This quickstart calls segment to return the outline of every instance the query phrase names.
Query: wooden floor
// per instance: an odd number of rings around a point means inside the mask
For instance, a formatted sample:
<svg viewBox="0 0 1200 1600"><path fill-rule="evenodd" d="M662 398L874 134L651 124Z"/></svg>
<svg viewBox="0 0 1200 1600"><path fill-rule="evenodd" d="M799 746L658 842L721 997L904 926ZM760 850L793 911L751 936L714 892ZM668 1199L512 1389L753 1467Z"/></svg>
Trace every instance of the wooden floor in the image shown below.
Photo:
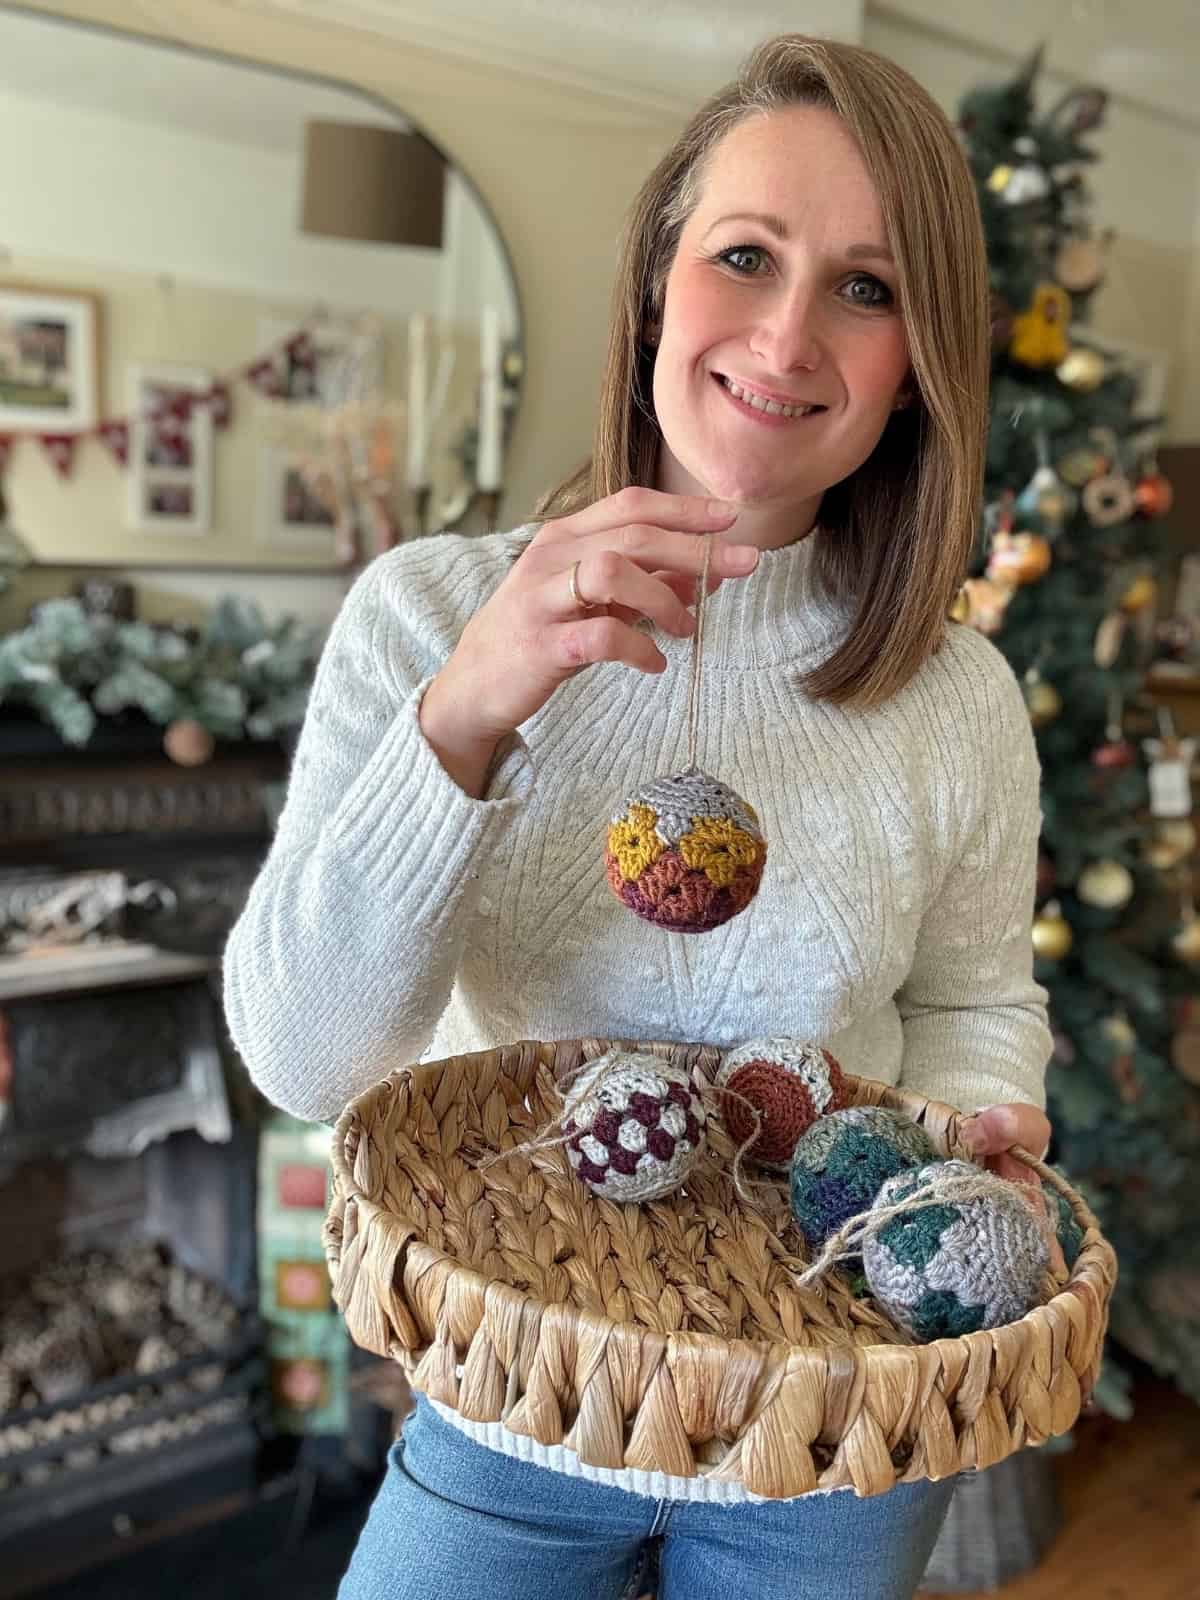
<svg viewBox="0 0 1200 1600"><path fill-rule="evenodd" d="M1200 1600L1200 1409L1165 1384L1138 1386L1134 1420L1121 1424L1104 1417L1087 1418L1078 1426L1076 1448L1057 1460L1064 1515L1064 1528L1039 1569L999 1590L1001 1600Z"/></svg>

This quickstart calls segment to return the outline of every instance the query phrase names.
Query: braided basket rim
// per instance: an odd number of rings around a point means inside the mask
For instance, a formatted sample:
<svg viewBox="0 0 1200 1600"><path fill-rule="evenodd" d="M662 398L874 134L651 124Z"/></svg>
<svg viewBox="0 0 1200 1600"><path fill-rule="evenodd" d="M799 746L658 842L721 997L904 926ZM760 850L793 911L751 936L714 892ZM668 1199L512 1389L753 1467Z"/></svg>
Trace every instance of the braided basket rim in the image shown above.
<svg viewBox="0 0 1200 1600"><path fill-rule="evenodd" d="M519 1386L515 1357L506 1366L497 1353L502 1322L510 1329L532 1314L539 1322L538 1338L602 1351L609 1339L635 1340L651 1350L650 1367L680 1373L680 1361L722 1372L736 1355L759 1361L761 1392L729 1450L716 1465L681 1453L676 1415L665 1445L653 1426L623 1417L626 1450L616 1465L735 1481L765 1498L789 1497L819 1489L851 1487L860 1495L985 1467L1069 1429L1090 1396L1098 1373L1117 1268L1115 1254L1082 1196L1053 1169L1016 1145L1011 1151L1065 1199L1084 1237L1071 1271L1046 1282L1055 1292L1015 1323L919 1344L874 1343L835 1348L726 1337L701 1330L662 1333L573 1305L556 1303L484 1273L420 1239L411 1223L361 1191L353 1170L370 1113L406 1082L432 1089L444 1073L487 1065L518 1081L544 1065L557 1075L612 1048L644 1051L712 1078L724 1052L712 1045L593 1038L551 1041L527 1040L400 1067L350 1101L335 1125L331 1153L333 1180L323 1239L335 1298L355 1342L403 1365L414 1385L472 1422L510 1424ZM958 1133L964 1113L915 1091L844 1072L850 1103L888 1106L918 1121L942 1155L972 1160ZM574 1374L560 1372L559 1423L517 1427L545 1445L566 1444L593 1466L615 1463L593 1459L581 1418L587 1398L574 1390ZM487 1402L463 1409L456 1378L473 1362L499 1364ZM409 1294L409 1278L435 1283L441 1294L438 1331L426 1335ZM388 1290L360 1283L358 1268L373 1251L375 1270L387 1266ZM348 1216L357 1235L366 1225L371 1235L352 1263L343 1249ZM815 1404L814 1390L837 1389L837 1417ZM818 1473L809 1447L819 1442L833 1449L832 1461ZM780 1438L800 1449L798 1466L778 1459ZM663 1404L662 1386L647 1379L641 1405L652 1391L656 1414ZM457 1340L445 1328L447 1303L454 1302ZM807 1412L793 1435L785 1425Z"/></svg>

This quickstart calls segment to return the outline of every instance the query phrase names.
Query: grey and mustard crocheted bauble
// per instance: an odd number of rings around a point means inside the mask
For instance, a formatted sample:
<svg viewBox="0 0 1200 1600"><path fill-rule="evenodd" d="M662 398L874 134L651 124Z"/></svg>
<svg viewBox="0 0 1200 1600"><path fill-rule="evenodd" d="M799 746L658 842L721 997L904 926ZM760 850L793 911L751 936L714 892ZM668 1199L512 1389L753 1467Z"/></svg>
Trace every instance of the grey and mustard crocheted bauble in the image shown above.
<svg viewBox="0 0 1200 1600"><path fill-rule="evenodd" d="M793 1214L810 1248L816 1248L851 1218L869 1208L883 1182L903 1171L936 1159L938 1153L918 1123L900 1113L884 1107L856 1106L836 1111L817 1120L796 1143L791 1166L791 1203Z"/></svg>
<svg viewBox="0 0 1200 1600"><path fill-rule="evenodd" d="M619 901L639 916L665 930L686 933L708 932L744 910L758 890L766 857L766 845L755 810L734 791L694 766L674 776L660 777L634 794L611 820L606 837L605 863L608 882Z"/></svg>
<svg viewBox="0 0 1200 1600"><path fill-rule="evenodd" d="M887 1180L874 1202L880 1208L901 1203L920 1186L930 1185L932 1202L893 1218L863 1240L863 1269L872 1297L893 1321L924 1342L1013 1323L1038 1303L1050 1253L1044 1232L1018 1185L963 1161L937 1162ZM983 1192L958 1200L950 1190L944 1203L937 1200L938 1187L966 1177Z"/></svg>
<svg viewBox="0 0 1200 1600"><path fill-rule="evenodd" d="M750 1040L725 1054L714 1082L718 1089L730 1091L721 1097L723 1120L739 1148L758 1131L746 1154L764 1167L787 1170L797 1142L817 1118L846 1105L847 1090L840 1066L833 1054L814 1043L784 1036L767 1036Z"/></svg>
<svg viewBox="0 0 1200 1600"><path fill-rule="evenodd" d="M565 1097L563 1128L568 1137L566 1148L569 1162L580 1179L602 1198L617 1201L646 1201L670 1193L684 1182L705 1145L705 1108L687 1072L646 1053L612 1050L598 1057L571 1086Z"/></svg>

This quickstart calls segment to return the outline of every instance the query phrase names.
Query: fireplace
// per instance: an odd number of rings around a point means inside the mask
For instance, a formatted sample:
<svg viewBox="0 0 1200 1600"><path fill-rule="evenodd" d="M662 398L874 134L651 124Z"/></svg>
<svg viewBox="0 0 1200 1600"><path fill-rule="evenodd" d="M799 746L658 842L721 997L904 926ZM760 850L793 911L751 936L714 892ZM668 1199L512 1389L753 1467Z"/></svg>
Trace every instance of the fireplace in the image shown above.
<svg viewBox="0 0 1200 1600"><path fill-rule="evenodd" d="M187 772L145 748L74 755L7 748L13 729L0 727L0 1600L29 1596L123 1553L296 1491L295 1451L272 1437L263 1332L255 1307L255 1104L223 1030L218 988L219 952L267 846L269 787L284 776L281 750L221 751L203 770Z"/></svg>

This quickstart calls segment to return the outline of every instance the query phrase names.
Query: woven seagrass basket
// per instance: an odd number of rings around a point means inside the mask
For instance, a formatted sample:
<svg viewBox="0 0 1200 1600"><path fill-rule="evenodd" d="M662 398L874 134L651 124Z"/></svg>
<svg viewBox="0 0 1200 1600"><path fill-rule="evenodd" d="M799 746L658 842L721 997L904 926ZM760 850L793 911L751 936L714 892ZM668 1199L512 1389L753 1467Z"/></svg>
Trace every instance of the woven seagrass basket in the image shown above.
<svg viewBox="0 0 1200 1600"><path fill-rule="evenodd" d="M781 1183L754 1190L753 1205L740 1199L731 1177L733 1143L717 1117L710 1118L707 1151L683 1192L640 1207L599 1201L578 1183L560 1146L517 1155L478 1170L482 1155L529 1141L562 1106L556 1080L616 1044L652 1052L709 1084L721 1060L716 1047L592 1039L549 1043L529 1041L404 1068L354 1100L336 1125L332 1200L324 1232L335 1297L356 1343L402 1364L414 1387L473 1421L501 1423L546 1445L564 1444L588 1464L734 1481L770 1499L847 1486L869 1496L906 1482L985 1467L1071 1427L1095 1382L1116 1268L1114 1256L1083 1200L1048 1167L1020 1153L1047 1183L1065 1195L1085 1237L1069 1278L1047 1279L1045 1301L1013 1325L921 1345L912 1343L834 1272L815 1290L794 1286L807 1260ZM852 1102L890 1106L918 1119L941 1153L962 1156L955 1110L915 1094L847 1074Z"/></svg>

